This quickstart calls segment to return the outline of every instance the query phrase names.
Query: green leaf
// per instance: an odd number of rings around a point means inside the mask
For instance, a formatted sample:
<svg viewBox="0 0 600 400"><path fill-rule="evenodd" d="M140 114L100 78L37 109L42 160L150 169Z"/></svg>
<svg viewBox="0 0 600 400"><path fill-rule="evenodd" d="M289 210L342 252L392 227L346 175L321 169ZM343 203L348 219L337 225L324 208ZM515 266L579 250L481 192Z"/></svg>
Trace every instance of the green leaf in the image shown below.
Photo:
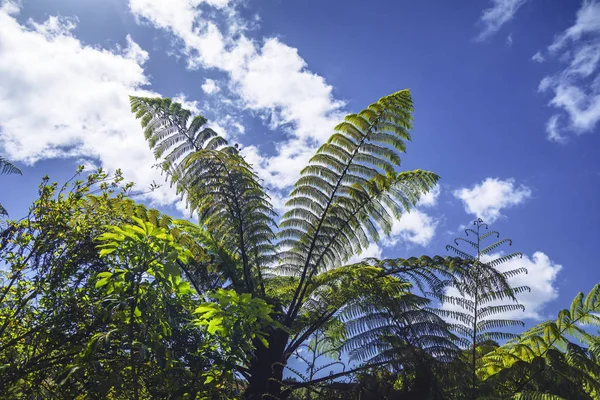
<svg viewBox="0 0 600 400"><path fill-rule="evenodd" d="M218 331L222 331L223 329L222 323L223 321L223 317L215 317L210 320L207 330L210 334L214 334Z"/></svg>
<svg viewBox="0 0 600 400"><path fill-rule="evenodd" d="M98 280L95 285L96 290L97 289L102 287L108 284L109 282L109 278L104 278L99 280Z"/></svg>
<svg viewBox="0 0 600 400"><path fill-rule="evenodd" d="M177 287L177 292L181 295L185 295L193 293L189 282L187 282L183 281L185 282L180 282L178 286Z"/></svg>
<svg viewBox="0 0 600 400"><path fill-rule="evenodd" d="M100 257L101 257L114 253L117 249L116 247L112 247L110 248L105 248L101 249L99 253Z"/></svg>

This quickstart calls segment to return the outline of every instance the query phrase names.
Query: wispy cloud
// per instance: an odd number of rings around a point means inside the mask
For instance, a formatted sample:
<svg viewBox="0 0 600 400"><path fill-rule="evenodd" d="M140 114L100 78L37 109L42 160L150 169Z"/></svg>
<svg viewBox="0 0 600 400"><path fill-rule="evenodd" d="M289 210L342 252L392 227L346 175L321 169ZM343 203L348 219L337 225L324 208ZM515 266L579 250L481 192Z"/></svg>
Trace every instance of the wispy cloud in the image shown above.
<svg viewBox="0 0 600 400"><path fill-rule="evenodd" d="M532 57L532 60L538 63L541 63L545 61L545 57L543 56L541 52L537 51Z"/></svg>
<svg viewBox="0 0 600 400"><path fill-rule="evenodd" d="M476 39L482 41L488 38L497 32L507 23L512 20L517 12L528 0L492 0L492 6L484 10L477 24L482 25L482 29ZM512 39L510 35L509 40L512 44Z"/></svg>
<svg viewBox="0 0 600 400"><path fill-rule="evenodd" d="M557 113L552 116L546 126L547 138L552 141L564 144L568 135L592 132L600 120L600 76L598 69L600 62L600 2L593 0L584 0L580 9L578 10L574 24L556 37L552 44L548 46L545 57L539 53L541 59L556 59L563 65L559 73L544 77L539 86L539 91L552 94L549 105L564 112L568 118L567 122L559 125L561 113Z"/></svg>
<svg viewBox="0 0 600 400"><path fill-rule="evenodd" d="M466 212L476 217L480 217L487 223L492 223L502 216L501 212L503 209L512 207L520 204L531 197L532 194L531 189L523 185L517 186L512 178L504 180L496 178L488 178L470 188L463 188L453 191L454 196L462 201Z"/></svg>

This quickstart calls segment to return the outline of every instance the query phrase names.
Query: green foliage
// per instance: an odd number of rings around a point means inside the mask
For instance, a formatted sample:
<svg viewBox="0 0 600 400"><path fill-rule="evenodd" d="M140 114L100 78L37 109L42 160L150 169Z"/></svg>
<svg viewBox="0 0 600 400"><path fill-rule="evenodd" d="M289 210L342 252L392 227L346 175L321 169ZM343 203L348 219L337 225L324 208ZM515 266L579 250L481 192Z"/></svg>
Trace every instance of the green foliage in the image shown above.
<svg viewBox="0 0 600 400"><path fill-rule="evenodd" d="M546 321L533 327L485 356L478 372L481 378L497 385L504 385L506 393L517 398L535 398L596 399L600 394L600 342L598 336L591 333L592 328L600 327L600 284L598 284L586 295L580 293L575 297L569 309L561 310L555 320Z"/></svg>
<svg viewBox="0 0 600 400"><path fill-rule="evenodd" d="M251 361L248 357L253 349L253 343L258 339L265 347L269 347L264 333L267 329L279 325L272 317L272 306L268 305L263 299L253 297L247 293L238 294L232 290L219 289L207 295L214 301L204 303L196 308L193 313L197 317L191 322L195 325L205 327L210 341L216 345L215 349L229 356L227 361L231 366L240 365L248 365Z"/></svg>
<svg viewBox="0 0 600 400"><path fill-rule="evenodd" d="M115 220L111 204L121 201L131 186L121 184L123 178L118 174L112 178L101 169L83 179L75 179L61 187L44 177L39 190L39 199L35 202L26 218L19 221L8 221L8 227L1 232L0 265L6 265L0 271L0 363L3 367L3 378L0 383L0 397L17 398L24 396L28 398L47 397L52 393L61 393L56 386L58 375L83 347L87 336L94 332L94 317L100 311L91 305L92 294L87 291L86 284L102 266L94 246L94 237L102 231L102 225Z"/></svg>
<svg viewBox="0 0 600 400"><path fill-rule="evenodd" d="M212 337L205 327L193 324L195 310L206 302L201 296L216 278L210 256L182 227L187 225L134 203L125 197L132 185L122 185L122 176L110 177L102 170L59 187L45 178L40 188L40 196L27 217L19 221L11 221L1 235L0 262L10 268L0 270L0 365L2 371L0 398L158 398L162 399L201 398L235 398L238 391L233 382L235 370L230 354L211 344ZM231 328L244 337L260 335L261 331L241 331L265 326L264 309L251 302L252 307L232 317L237 325ZM207 377L218 373L220 379L206 383ZM260 325L253 310L260 315Z"/></svg>

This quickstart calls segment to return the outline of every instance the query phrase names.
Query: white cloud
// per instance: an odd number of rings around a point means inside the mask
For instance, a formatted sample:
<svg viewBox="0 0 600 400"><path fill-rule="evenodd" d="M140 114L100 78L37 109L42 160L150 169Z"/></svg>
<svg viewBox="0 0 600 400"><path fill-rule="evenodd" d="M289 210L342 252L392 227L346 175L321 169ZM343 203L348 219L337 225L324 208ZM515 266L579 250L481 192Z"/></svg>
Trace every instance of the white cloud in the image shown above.
<svg viewBox="0 0 600 400"><path fill-rule="evenodd" d="M497 178L486 178L485 180L471 188L462 188L454 191L454 196L462 201L466 212L482 219L487 223L492 223L500 217L502 209L511 207L520 204L531 197L531 189L523 185L519 186L515 185L514 179L501 180Z"/></svg>
<svg viewBox="0 0 600 400"><path fill-rule="evenodd" d="M553 141L559 143L566 143L567 137L563 136L560 132L559 123L560 115L553 115L548 121L546 126L547 138L548 140Z"/></svg>
<svg viewBox="0 0 600 400"><path fill-rule="evenodd" d="M65 157L92 158L110 171L121 167L127 179L136 182L138 189L145 190L153 180L161 181L160 173L151 167L155 162L144 140L139 123L130 112L128 95L154 95L143 88L149 83L143 67L149 55L128 36L125 48L105 49L84 45L71 34L77 20L49 16L44 22L29 21L26 26L19 24L14 16L19 10L13 4L5 3L0 10L0 140L10 159L30 163L46 158ZM161 189L151 194L153 200L164 203L175 199L170 191Z"/></svg>
<svg viewBox="0 0 600 400"><path fill-rule="evenodd" d="M500 30L502 26L512 20L519 9L528 0L492 0L492 6L489 8L484 10L480 18L478 23L484 27L476 39L480 40L484 40L491 36ZM513 39L509 36L511 43Z"/></svg>
<svg viewBox="0 0 600 400"><path fill-rule="evenodd" d="M518 296L519 302L525 306L525 313L518 311L508 316L514 318L520 318L543 319L541 313L544 305L558 297L558 290L556 286L556 278L562 266L554 262L543 252L537 251L531 257L525 256L521 259L513 259L499 266L498 269L503 272L523 267L527 269L528 273L519 275L510 279L509 282L513 287L524 286L529 286L532 291L523 293ZM491 254L488 260L499 257L502 254Z"/></svg>
<svg viewBox="0 0 600 400"><path fill-rule="evenodd" d="M513 42L513 39L512 34L510 34L507 36L506 43L509 47L512 46Z"/></svg>
<svg viewBox="0 0 600 400"><path fill-rule="evenodd" d="M553 115L547 125L548 140L564 143L567 134L581 134L593 131L600 120L600 75L597 70L600 63L600 2L593 0L584 0L577 14L574 24L556 37L552 44L548 48L548 57L555 59L563 64L562 70L554 75L546 77L540 82L539 91L553 94L549 105L563 111L568 117L568 122L559 127L557 123L559 114Z"/></svg>
<svg viewBox="0 0 600 400"><path fill-rule="evenodd" d="M434 186L432 190L431 190L420 198L416 205L418 207L433 207L437 206L439 196L441 192L440 185L435 185L437 186Z"/></svg>
<svg viewBox="0 0 600 400"><path fill-rule="evenodd" d="M525 306L525 312L518 310L494 315L489 317L495 319L530 319L539 320L544 318L543 309L546 304L558 297L558 289L556 286L556 278L562 267L562 266L554 262L543 252L537 251L531 257L525 256L521 259L515 258L505 263L498 266L498 271L503 272L525 267L529 273L513 277L508 280L512 287L529 286L532 291L522 293L517 296L519 303ZM459 292L453 288L449 288L446 292L447 295L460 297ZM488 261L500 257L503 253L497 253L485 257L482 261ZM450 310L460 310L457 306L446 303L442 308ZM508 300L490 303L489 305L508 304Z"/></svg>
<svg viewBox="0 0 600 400"><path fill-rule="evenodd" d="M532 56L532 60L538 63L541 63L545 61L545 56L544 58L543 54L539 51Z"/></svg>
<svg viewBox="0 0 600 400"><path fill-rule="evenodd" d="M192 113L196 114L200 113L200 111L198 101L193 101L188 99L186 94L184 93L180 93L175 96L172 100L181 104L185 108L192 112Z"/></svg>
<svg viewBox="0 0 600 400"><path fill-rule="evenodd" d="M553 43L549 47L550 51L555 52L561 49L570 42L579 40L586 34L600 32L600 4L595 0L583 0L582 7L578 10L575 24L570 27L564 32L556 37Z"/></svg>
<svg viewBox="0 0 600 400"><path fill-rule="evenodd" d="M382 259L382 250L380 246L375 243L371 243L361 254L357 255L353 255L346 263L348 265L357 263L367 258L373 258Z"/></svg>
<svg viewBox="0 0 600 400"><path fill-rule="evenodd" d="M264 156L257 147L246 146L246 154L253 153L253 166L271 189L286 189L297 180L300 171L321 143L329 137L335 124L339 121L344 103L332 96L332 88L322 77L309 71L306 63L299 55L297 50L283 43L278 38L269 38L255 42L244 35L245 25L230 7L222 16L226 21L226 27L219 28L218 23L205 19L200 5L204 2L197 0L173 0L167 4L160 0L129 0L131 12L140 20L148 22L156 27L166 29L182 41L189 68L214 68L226 72L229 78L228 87L239 99L243 107L263 116L270 128L283 130L287 136L274 138L276 154L272 156Z"/></svg>
<svg viewBox="0 0 600 400"><path fill-rule="evenodd" d="M384 238L383 242L384 246L389 247L393 246L400 241L423 246L427 246L431 241L435 235L438 221L429 215L415 208L411 212L403 214L399 220L394 221L391 233L389 238Z"/></svg>
<svg viewBox="0 0 600 400"><path fill-rule="evenodd" d="M220 88L213 79L206 79L204 84L201 85L202 90L207 94L212 94L220 92Z"/></svg>

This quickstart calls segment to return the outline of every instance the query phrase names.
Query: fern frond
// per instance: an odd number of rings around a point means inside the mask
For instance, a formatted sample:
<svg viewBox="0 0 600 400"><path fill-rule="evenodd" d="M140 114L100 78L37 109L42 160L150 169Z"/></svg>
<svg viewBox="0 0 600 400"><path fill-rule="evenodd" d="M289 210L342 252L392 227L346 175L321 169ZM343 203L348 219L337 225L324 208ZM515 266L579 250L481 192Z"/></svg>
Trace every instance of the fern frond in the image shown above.
<svg viewBox="0 0 600 400"><path fill-rule="evenodd" d="M288 315L289 320L299 312L299 306L305 298L308 283L316 273L341 265L352 255L362 252L371 242L379 239L379 232L390 233L393 219L416 204L419 198L436 184L438 176L432 173L419 170L397 173L393 170L400 164L399 152L404 151L404 141L409 139L408 131L411 127L412 100L409 92L404 90L382 98L359 113L348 115L342 123L338 125L328 142L321 146L306 168L302 172L287 204L290 209L283 217L280 236L286 239L285 246L291 248L290 252L302 253L304 260L300 261L296 258L283 260L284 264L297 267L301 281ZM312 213L303 225L297 222L298 216L308 210ZM291 227L293 232L287 231Z"/></svg>
<svg viewBox="0 0 600 400"><path fill-rule="evenodd" d="M180 195L185 196L188 206L197 214L200 221L213 236L223 238L222 245L227 253L234 254L242 268L228 268L228 273L241 276L227 276L239 290L255 292L258 286L263 286L262 271L271 261L274 254L274 237L273 230L275 213L256 175L234 147L228 147L227 142L212 129L204 127L207 121L203 116L192 117L191 112L169 99L155 99L131 97L132 110L145 128L145 135L157 158L163 158L162 168Z"/></svg>
<svg viewBox="0 0 600 400"><path fill-rule="evenodd" d="M15 174L22 175L22 173L20 169L6 159L4 157L0 156L0 175L5 174Z"/></svg>

